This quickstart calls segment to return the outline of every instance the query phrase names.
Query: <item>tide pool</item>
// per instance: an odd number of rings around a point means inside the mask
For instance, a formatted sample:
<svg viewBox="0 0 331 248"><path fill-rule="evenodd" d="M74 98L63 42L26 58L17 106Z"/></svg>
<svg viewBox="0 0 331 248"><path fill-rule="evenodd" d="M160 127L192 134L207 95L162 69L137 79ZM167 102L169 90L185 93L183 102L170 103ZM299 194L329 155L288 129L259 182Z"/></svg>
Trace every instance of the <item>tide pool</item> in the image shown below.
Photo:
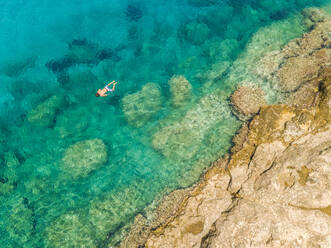
<svg viewBox="0 0 331 248"><path fill-rule="evenodd" d="M176 189L187 187L195 183L203 172L214 161L229 151L231 140L242 123L232 113L228 97L242 81L253 82L264 90L268 103L280 102L283 96L272 88L269 81L258 79L252 66L264 54L278 49L291 40L308 31L309 27L300 12L304 7L321 6L327 11L331 11L328 0L252 0L248 1L216 0L173 0L167 1L135 0L89 1L3 0L0 4L0 116L0 247L106 247L118 245L128 231L136 214L141 213L149 219L153 218L153 208L164 195ZM104 98L95 96L96 91L112 80L118 81L115 92Z"/></svg>

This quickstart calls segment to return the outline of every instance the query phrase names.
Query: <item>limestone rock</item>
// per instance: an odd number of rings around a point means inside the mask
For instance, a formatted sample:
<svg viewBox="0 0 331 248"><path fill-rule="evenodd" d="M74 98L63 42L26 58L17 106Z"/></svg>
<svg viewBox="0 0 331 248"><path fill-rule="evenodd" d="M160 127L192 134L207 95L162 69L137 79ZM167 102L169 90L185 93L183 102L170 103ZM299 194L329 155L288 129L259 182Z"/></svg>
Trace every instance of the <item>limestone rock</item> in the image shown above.
<svg viewBox="0 0 331 248"><path fill-rule="evenodd" d="M234 109L234 112L242 119L246 119L250 117L258 112L261 106L265 104L264 94L262 90L256 87L242 86L240 86L231 96L231 103Z"/></svg>
<svg viewBox="0 0 331 248"><path fill-rule="evenodd" d="M155 230L155 235L150 236L146 243L146 247L150 248L163 247L179 247L183 248L190 247L199 247L198 245L203 237L208 233L213 224L220 216L221 212L225 210L231 203L231 194L226 190L230 177L223 172L216 169L211 173L209 180L205 183L200 184L191 194L191 197L186 201L185 208L180 209L181 213L175 220L170 222L171 228L159 229ZM207 209L217 209L217 211L210 211ZM208 214L205 214L207 210ZM220 190L215 190L216 188Z"/></svg>
<svg viewBox="0 0 331 248"><path fill-rule="evenodd" d="M171 96L172 94L172 103L174 107L180 107L186 104L190 99L192 92L192 86L184 76L173 76L169 81Z"/></svg>
<svg viewBox="0 0 331 248"><path fill-rule="evenodd" d="M54 95L46 100L40 104L38 106L28 113L27 118L28 122L29 122L34 125L38 126L47 127L52 125L56 114L56 111L60 108L63 103L63 97Z"/></svg>
<svg viewBox="0 0 331 248"><path fill-rule="evenodd" d="M64 171L74 178L82 177L86 177L91 171L95 170L105 163L106 163L107 159L107 148L103 141L99 139L92 139L90 140L80 141L72 145L67 148L62 159L62 167Z"/></svg>
<svg viewBox="0 0 331 248"><path fill-rule="evenodd" d="M305 84L301 86L298 90L291 94L287 100L286 101L289 105L294 106L300 108L306 108L306 109L310 108L315 104L316 100L316 93L318 92L318 88L319 82L317 79L312 79Z"/></svg>
<svg viewBox="0 0 331 248"><path fill-rule="evenodd" d="M47 247L63 248L76 247L89 247L93 248L97 247L95 240L94 228L88 220L84 217L82 213L70 211L60 216L51 223L46 229Z"/></svg>
<svg viewBox="0 0 331 248"><path fill-rule="evenodd" d="M205 183L207 189L191 195L186 206L181 210L179 215L162 230L162 235L157 235L160 231L154 232L146 242L146 247L230 247L234 246L255 247L295 246L300 245L306 247L318 246L323 247L330 247L330 241L327 237L330 230L331 221L327 210L331 203L330 168L331 156L330 149L331 125L319 133L295 132L295 142L288 146L278 139L270 143L261 143L247 156L251 158L240 167L233 167L230 171L232 179L230 185L227 174L218 174L214 171ZM292 128L282 124L279 129L285 131ZM246 145L254 141L248 140ZM274 127L269 130L275 132ZM252 128L249 132L255 132ZM268 111L273 111L270 107Z"/></svg>
<svg viewBox="0 0 331 248"><path fill-rule="evenodd" d="M321 10L317 8L306 8L302 11L302 15L306 18L308 18L314 23L321 22L326 18L326 14Z"/></svg>
<svg viewBox="0 0 331 248"><path fill-rule="evenodd" d="M331 32L331 18L324 13L315 9L307 9L302 12L314 24L311 31L302 35L302 37L294 39L281 49L272 51L265 54L258 62L255 69L256 73L261 77L271 81L281 92L293 92L298 90L302 85L316 77L322 69L330 64L331 56L331 50L330 48L331 40L330 36Z"/></svg>
<svg viewBox="0 0 331 248"><path fill-rule="evenodd" d="M143 215L139 214L135 217L133 225L133 227L130 231L130 232L126 239L122 242L120 247L123 248L131 247L135 247L137 244L142 245L144 244L148 236L148 233L150 232L146 232L146 229L149 230L149 227L148 227L146 218Z"/></svg>
<svg viewBox="0 0 331 248"><path fill-rule="evenodd" d="M317 76L321 66L324 66L325 64L330 62L331 58L331 49L323 49L316 51L313 55L309 56L299 56L290 58L286 61L285 65L280 68L277 73L279 80L279 86L282 91L294 91L299 88L302 83L307 81Z"/></svg>
<svg viewBox="0 0 331 248"><path fill-rule="evenodd" d="M149 83L143 86L142 90L136 93L125 96L122 100L122 108L125 116L129 124L137 127L141 127L147 123L161 108L161 93L160 89L158 85L153 83Z"/></svg>
<svg viewBox="0 0 331 248"><path fill-rule="evenodd" d="M330 231L331 220L324 209L330 205L330 170L329 166L331 154L328 148L331 143L330 137L331 130L329 125L327 131L314 134L299 135L299 139L288 148L278 142L267 144L261 144L256 150L247 170L248 180L242 183L238 196L238 200L230 211L214 223L217 231L213 233L214 236L209 243L210 247L225 247L242 245L247 248L252 245L256 247L295 246L312 247L316 246L327 247L331 244L327 236Z"/></svg>
<svg viewBox="0 0 331 248"><path fill-rule="evenodd" d="M301 38L295 39L283 48L283 52L288 56L307 55L322 48L326 48L330 46L331 40L329 35L331 31L330 24L331 24L331 20L329 16L328 16L316 24L310 32L303 34Z"/></svg>
<svg viewBox="0 0 331 248"><path fill-rule="evenodd" d="M299 56L301 57L295 57L288 59L285 65L278 72L278 76L280 80L279 83L281 90L286 91L293 91L297 89L303 81L304 81L317 76L318 70L318 64L313 60L309 57Z"/></svg>

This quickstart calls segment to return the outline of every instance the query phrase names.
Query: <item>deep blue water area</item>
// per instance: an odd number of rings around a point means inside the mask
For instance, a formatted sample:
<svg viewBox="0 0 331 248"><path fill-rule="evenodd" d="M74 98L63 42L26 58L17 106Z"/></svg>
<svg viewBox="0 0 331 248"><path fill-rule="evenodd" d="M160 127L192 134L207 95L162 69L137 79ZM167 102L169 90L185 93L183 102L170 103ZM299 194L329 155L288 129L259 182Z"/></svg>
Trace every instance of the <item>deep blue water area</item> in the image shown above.
<svg viewBox="0 0 331 248"><path fill-rule="evenodd" d="M258 54L275 40L279 46L307 31L301 22L300 11L309 6L323 6L330 2L326 0L112 0L57 0L1 0L0 5L0 224L0 247L105 247L118 244L127 232L136 214L141 213L149 219L153 219L153 209L162 196L176 189L192 185L212 162L229 151L232 138L242 123L232 113L228 102L229 96L239 82L251 76L241 73L250 63L249 43L254 45ZM96 91L112 80L118 81L115 92L104 98L95 96ZM266 92L271 102L274 93Z"/></svg>

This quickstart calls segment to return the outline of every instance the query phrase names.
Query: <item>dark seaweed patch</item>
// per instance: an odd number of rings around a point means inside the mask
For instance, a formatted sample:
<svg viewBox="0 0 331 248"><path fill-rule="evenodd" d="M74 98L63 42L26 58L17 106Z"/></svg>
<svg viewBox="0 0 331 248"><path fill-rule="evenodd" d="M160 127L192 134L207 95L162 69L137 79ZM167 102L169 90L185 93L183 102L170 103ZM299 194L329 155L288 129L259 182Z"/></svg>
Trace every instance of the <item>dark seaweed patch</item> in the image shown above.
<svg viewBox="0 0 331 248"><path fill-rule="evenodd" d="M142 18L143 14L141 9L137 6L130 4L129 4L126 9L125 12L127 18L131 21L137 21Z"/></svg>
<svg viewBox="0 0 331 248"><path fill-rule="evenodd" d="M289 13L287 10L283 9L283 10L278 11L273 14L270 16L272 20L279 20L283 19L287 17Z"/></svg>
<svg viewBox="0 0 331 248"><path fill-rule="evenodd" d="M51 60L45 64L47 68L55 73L59 73L75 64L75 60L73 58L66 56L66 57L56 60Z"/></svg>
<svg viewBox="0 0 331 248"><path fill-rule="evenodd" d="M87 40L88 39L83 38L85 39L74 39L70 42L72 43L69 43L69 47L76 46L88 46L89 44Z"/></svg>
<svg viewBox="0 0 331 248"><path fill-rule="evenodd" d="M69 80L69 76L67 72L63 71L57 74L57 80L61 86L62 87L66 87L69 82L70 78Z"/></svg>

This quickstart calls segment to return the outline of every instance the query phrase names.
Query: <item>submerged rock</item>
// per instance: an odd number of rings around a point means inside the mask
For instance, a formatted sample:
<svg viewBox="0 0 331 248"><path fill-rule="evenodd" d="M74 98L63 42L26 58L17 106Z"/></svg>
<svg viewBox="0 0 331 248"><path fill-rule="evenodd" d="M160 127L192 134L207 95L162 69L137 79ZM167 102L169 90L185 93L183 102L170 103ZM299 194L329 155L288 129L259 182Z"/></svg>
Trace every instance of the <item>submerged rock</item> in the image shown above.
<svg viewBox="0 0 331 248"><path fill-rule="evenodd" d="M180 107L185 105L190 99L192 92L192 86L184 76L173 76L169 81L171 96L172 94L172 105L175 107Z"/></svg>
<svg viewBox="0 0 331 248"><path fill-rule="evenodd" d="M239 45L237 40L231 39L224 39L226 40L213 42L210 44L204 44L207 45L205 50L204 53L208 58L209 60L214 61L230 61L233 59L240 49L239 50Z"/></svg>
<svg viewBox="0 0 331 248"><path fill-rule="evenodd" d="M122 102L122 108L125 116L129 124L137 127L141 127L145 125L161 108L161 93L160 88L157 84L153 83L149 83L143 86L142 90L136 93L127 95L128 96L123 97Z"/></svg>
<svg viewBox="0 0 331 248"><path fill-rule="evenodd" d="M63 248L76 247L87 247L96 248L97 246L95 238L94 228L91 224L83 214L83 213L71 211L62 215L53 221L46 229L45 234L47 238L47 247Z"/></svg>
<svg viewBox="0 0 331 248"><path fill-rule="evenodd" d="M23 199L20 199L20 200L12 205L8 219L6 217L6 229L8 232L12 240L16 241L17 243L22 245L23 244L29 241L32 234L34 230L34 218L32 210L27 207L27 203L25 205Z"/></svg>
<svg viewBox="0 0 331 248"><path fill-rule="evenodd" d="M64 138L68 136L72 136L79 137L80 135L84 136L85 132L83 132L87 129L90 119L90 117L85 115L85 109L78 108L74 108L66 111L56 117L56 125L54 128L59 134L60 138Z"/></svg>
<svg viewBox="0 0 331 248"><path fill-rule="evenodd" d="M48 127L52 125L53 125L57 110L61 107L64 101L64 99L60 96L54 95L43 102L27 114L27 118L28 122L32 124L37 126Z"/></svg>
<svg viewBox="0 0 331 248"><path fill-rule="evenodd" d="M128 4L127 9L126 7L125 13L126 17L131 21L137 21L142 18L143 14L142 9L141 11L141 7L140 9L139 6L132 4Z"/></svg>
<svg viewBox="0 0 331 248"><path fill-rule="evenodd" d="M102 197L92 202L89 209L89 219L95 227L95 235L96 239L101 240L106 240L108 232L115 233L118 228L124 223L129 221L133 217L136 212L143 204L144 198L136 188L130 187L119 189L115 196L113 193L109 193Z"/></svg>
<svg viewBox="0 0 331 248"><path fill-rule="evenodd" d="M216 63L211 66L211 69L208 70L203 72L204 73L199 73L196 75L195 76L201 83L205 83L210 86L210 84L213 84L215 80L220 80L229 68L231 64L230 63L229 61L224 61L220 60L220 61ZM208 87L203 87L206 88Z"/></svg>
<svg viewBox="0 0 331 248"><path fill-rule="evenodd" d="M19 176L17 171L20 165L20 163L15 153L11 151L4 153L4 165L6 165L1 168L0 177L0 195L9 195L17 186L19 180ZM0 162L2 162L1 159Z"/></svg>
<svg viewBox="0 0 331 248"><path fill-rule="evenodd" d="M255 86L252 87L248 86L240 86L231 96L231 103L233 107L234 113L241 119L247 119L251 117L252 115L257 113L262 106L266 104L263 91L259 88Z"/></svg>
<svg viewBox="0 0 331 248"><path fill-rule="evenodd" d="M93 44L89 42L85 39L81 39L81 40L76 39L69 43L69 53L66 55L70 58L77 64L90 64L96 62L98 58L99 49L98 46Z"/></svg>
<svg viewBox="0 0 331 248"><path fill-rule="evenodd" d="M103 165L107 160L107 148L103 141L99 139L92 139L90 140L80 141L72 145L67 148L62 159L62 167L65 172L74 178L82 177L86 177L89 173Z"/></svg>
<svg viewBox="0 0 331 248"><path fill-rule="evenodd" d="M211 34L210 30L207 25L203 23L194 22L190 22L186 24L179 30L179 36L182 37L188 41L195 45L200 45L206 41Z"/></svg>
<svg viewBox="0 0 331 248"><path fill-rule="evenodd" d="M6 64L2 69L2 70L7 76L12 77L16 77L22 74L28 69L35 66L35 65L37 58L35 57L31 57L23 60L10 63Z"/></svg>
<svg viewBox="0 0 331 248"><path fill-rule="evenodd" d="M227 118L230 119L230 111L229 107L226 103L224 98L216 94L210 94L200 99L200 100L193 108L188 111L182 119L177 122L163 127L153 135L152 144L154 149L161 151L163 155L170 159L179 160L187 160L193 158L201 148L202 143L209 131L223 120Z"/></svg>

